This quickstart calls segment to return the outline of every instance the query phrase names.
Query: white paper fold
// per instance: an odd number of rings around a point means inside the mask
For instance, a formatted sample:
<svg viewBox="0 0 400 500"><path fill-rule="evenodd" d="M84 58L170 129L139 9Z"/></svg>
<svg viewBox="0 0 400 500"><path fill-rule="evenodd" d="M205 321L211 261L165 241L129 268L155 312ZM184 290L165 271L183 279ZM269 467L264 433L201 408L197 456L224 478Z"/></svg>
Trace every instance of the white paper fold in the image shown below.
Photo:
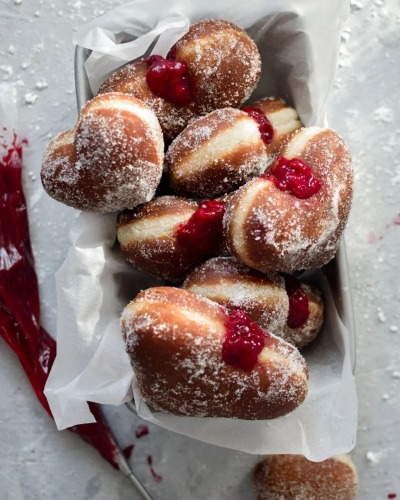
<svg viewBox="0 0 400 500"><path fill-rule="evenodd" d="M105 216L82 213L71 230L71 244L66 260L56 276L58 309L58 354L46 386L46 394L59 429L77 424L94 421L85 401L113 404L120 404L134 396L139 415L161 426L206 442L251 453L301 453L313 460L321 460L334 454L348 452L354 445L357 414L357 403L350 361L348 334L336 312L329 288L321 273L317 277L324 291L328 315L323 335L305 351L310 373L310 392L304 404L289 416L271 421L254 422L225 419L198 419L152 413L137 392L133 375L120 334L118 321L121 311L139 290L160 283L134 270L124 262L115 244L115 216ZM263 62L263 75L253 98L275 95L285 97L295 105L304 123L312 125L323 125L326 101L335 74L341 27L348 10L348 1L337 0L322 4L317 0L249 0L246 4L224 0L217 3L206 0L198 3L174 0L140 0L122 6L81 28L74 39L76 43L93 51L85 66L94 93L110 72L128 61L149 53L154 42L153 53L165 54L180 36L187 31L189 24L204 18L220 18L230 20L247 29L259 47Z"/></svg>

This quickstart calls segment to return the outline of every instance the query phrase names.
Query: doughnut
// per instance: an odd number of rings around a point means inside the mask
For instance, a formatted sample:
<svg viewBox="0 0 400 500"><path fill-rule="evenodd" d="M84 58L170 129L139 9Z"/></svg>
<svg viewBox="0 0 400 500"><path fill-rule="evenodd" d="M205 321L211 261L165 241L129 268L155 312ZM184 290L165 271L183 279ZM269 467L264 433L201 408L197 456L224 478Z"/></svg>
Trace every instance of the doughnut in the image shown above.
<svg viewBox="0 0 400 500"><path fill-rule="evenodd" d="M62 133L52 140L44 154L41 171L42 184L49 195L58 201L78 209L104 213L122 210L149 201L154 195L162 174L163 154L163 138L156 116L143 102L130 96L119 93L112 93L94 97L82 110L74 128Z"/></svg>
<svg viewBox="0 0 400 500"><path fill-rule="evenodd" d="M299 349L309 344L319 333L323 324L324 306L320 291L313 286L303 283L290 276L283 277L277 273L262 273L250 268L234 258L226 257L216 257L200 265L188 276L182 286L186 290L203 296L220 304L230 311L240 309L263 329L285 340Z"/></svg>
<svg viewBox="0 0 400 500"><path fill-rule="evenodd" d="M255 466L253 480L254 488L257 500L351 500L356 497L358 482L356 469L349 455L341 455L335 456L321 462L312 462L301 455L282 455L268 455Z"/></svg>
<svg viewBox="0 0 400 500"><path fill-rule="evenodd" d="M222 241L222 219L224 211L224 202L198 202L172 196L164 196L155 199L137 209L122 212L119 217L117 229L117 238L125 258L138 269L149 272L172 282L181 282L192 269L208 257L218 254Z"/></svg>
<svg viewBox="0 0 400 500"><path fill-rule="evenodd" d="M214 111L192 122L171 144L165 157L171 188L176 194L184 196L203 197L214 197L232 191L242 185L251 177L262 174L270 161L268 156L256 122L245 112L231 108L227 108Z"/></svg>
<svg viewBox="0 0 400 500"><path fill-rule="evenodd" d="M288 295L289 303L289 311L285 322L280 332L271 331L299 349L301 349L311 343L321 331L324 320L324 302L321 293L319 289L306 283L301 282L293 277L287 275L285 278L285 288Z"/></svg>
<svg viewBox="0 0 400 500"><path fill-rule="evenodd" d="M232 23L222 20L204 20L190 27L189 31L172 47L168 56L187 64L189 77L193 90L194 105L198 113L202 115L217 109L228 107L237 107L249 98L261 75L261 59L256 45L246 32Z"/></svg>
<svg viewBox="0 0 400 500"><path fill-rule="evenodd" d="M206 297L220 304L230 311L239 308L263 329L278 336L286 322L289 311L289 301L284 284L284 279L277 273L263 274L248 267L239 261L230 257L217 257L207 261L195 269L187 278L182 286L186 290Z"/></svg>
<svg viewBox="0 0 400 500"><path fill-rule="evenodd" d="M193 25L189 30L171 49L166 59L158 55L153 55L146 59L132 62L110 76L99 89L99 94L111 92L124 92L142 100L156 113L166 140L173 140L193 118L221 108L238 106L248 98L258 81L261 71L261 59L255 44L244 30L229 22L217 20L206 20Z"/></svg>
<svg viewBox="0 0 400 500"><path fill-rule="evenodd" d="M276 154L284 141L294 132L303 126L298 115L296 110L288 105L283 99L275 97L267 97L250 104L241 109L251 115L256 121L260 120L260 114L266 118L265 122L259 123L262 128L261 132L264 133L267 152L270 156Z"/></svg>
<svg viewBox="0 0 400 500"><path fill-rule="evenodd" d="M188 122L197 116L197 113L193 110L193 106L183 106L158 96L150 90L146 80L146 77L149 67L147 60L140 60L129 64L114 73L103 83L98 92L100 94L111 92L119 92L131 94L133 96L144 101L155 113L159 121L163 134L167 140L172 140L185 128Z"/></svg>
<svg viewBox="0 0 400 500"><path fill-rule="evenodd" d="M224 225L227 242L231 254L248 265L261 271L278 271L287 272L323 266L332 259L336 251L350 211L353 189L353 175L350 155L346 145L339 135L333 130L315 127L308 127L294 133L282 147L279 156L260 178L252 180L238 190L227 202Z"/></svg>
<svg viewBox="0 0 400 500"><path fill-rule="evenodd" d="M140 292L132 302L125 307L121 319L121 329L136 377L141 397L156 411L184 416L237 418L249 420L270 419L284 415L292 411L302 403L308 391L308 372L304 360L296 348L276 337L263 331L243 313L239 311L229 314L225 308L205 298L181 289L169 287L155 287Z"/></svg>

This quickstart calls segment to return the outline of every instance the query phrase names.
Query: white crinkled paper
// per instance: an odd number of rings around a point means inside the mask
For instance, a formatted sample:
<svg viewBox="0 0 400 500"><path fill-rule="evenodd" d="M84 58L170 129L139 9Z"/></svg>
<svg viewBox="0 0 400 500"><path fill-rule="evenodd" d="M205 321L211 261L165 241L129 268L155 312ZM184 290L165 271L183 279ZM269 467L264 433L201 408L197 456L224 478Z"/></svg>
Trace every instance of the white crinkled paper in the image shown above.
<svg viewBox="0 0 400 500"><path fill-rule="evenodd" d="M357 402L350 361L349 334L337 314L328 284L321 272L313 277L323 289L327 312L325 327L320 337L304 352L310 372L310 389L306 401L290 415L270 421L247 421L223 419L179 417L152 412L140 398L119 329L119 318L122 310L140 289L159 284L158 280L139 273L125 263L115 243L117 217L81 213L71 230L69 251L66 260L56 275L58 310L58 353L46 386L46 394L59 429L94 420L85 401L118 405L134 397L138 415L163 427L209 443L251 453L300 453L313 460L322 460L332 455L350 451L354 446L357 415ZM263 61L263 75L252 99L270 95L278 95L288 99L297 109L304 123L308 125L323 125L326 102L335 73L341 28L348 11L348 1L337 0L322 4L319 0L250 0L246 3L229 1L213 2L206 0L200 3L168 0L138 0L122 6L81 28L75 38L75 43L94 51L85 64L92 91L96 91L98 87L111 72L128 61L149 53L154 42L153 53L164 55L178 38L187 31L189 24L205 18L219 18L232 21L246 29L258 45Z"/></svg>

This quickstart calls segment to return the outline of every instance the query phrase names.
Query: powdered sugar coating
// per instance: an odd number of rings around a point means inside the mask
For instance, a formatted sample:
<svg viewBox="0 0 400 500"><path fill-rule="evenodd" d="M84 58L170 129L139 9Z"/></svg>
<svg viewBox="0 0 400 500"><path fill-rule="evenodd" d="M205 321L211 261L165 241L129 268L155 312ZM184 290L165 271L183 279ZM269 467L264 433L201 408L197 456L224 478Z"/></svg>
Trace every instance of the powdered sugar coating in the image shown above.
<svg viewBox="0 0 400 500"><path fill-rule="evenodd" d="M221 20L206 20L193 25L186 34L173 46L174 58L185 62L188 66L188 72L192 79L194 94L194 102L199 114L204 114L216 109L227 107L237 107L249 98L259 79L261 72L261 59L256 45L246 32L232 23Z"/></svg>
<svg viewBox="0 0 400 500"><path fill-rule="evenodd" d="M244 312L263 329L281 338L299 349L304 347L314 340L322 328L324 317L324 304L321 293L318 289L308 284L303 283L299 284L308 297L309 315L305 324L298 328L288 328L287 323L289 311L289 301L283 277L277 273L262 273L251 268L231 257L217 257L207 261L194 270L186 279L182 287L189 291L206 297L218 303L231 311L237 308Z"/></svg>
<svg viewBox="0 0 400 500"><path fill-rule="evenodd" d="M160 287L143 291L125 309L122 315L121 324L131 362L137 377L141 396L155 410L181 415L204 417L206 416L251 419L275 418L294 410L306 397L308 375L304 360L294 347L273 336L266 339L265 346L259 357L259 361L250 374L223 362L221 352L225 332L226 310L212 301L180 289Z"/></svg>
<svg viewBox="0 0 400 500"><path fill-rule="evenodd" d="M123 212L118 219L117 238L126 259L136 268L153 274L172 282L181 282L186 276L188 272L201 262L193 252L178 244L176 231L179 225L188 221L198 207L198 202L172 196L162 196L154 199L148 203L133 210Z"/></svg>
<svg viewBox="0 0 400 500"><path fill-rule="evenodd" d="M308 127L293 134L280 150L279 155L289 158L298 157L310 166L314 175L321 183L321 190L309 198L301 200L277 188L272 180L267 178L256 179L243 186L228 202L224 220L228 241L228 245L232 253L248 265L262 271L276 270L289 272L296 270L320 267L328 262L335 254L350 211L353 189L353 175L350 155L344 142L337 133L330 129L322 129L315 127Z"/></svg>
<svg viewBox="0 0 400 500"><path fill-rule="evenodd" d="M166 155L166 161L171 187L177 194L199 197L213 197L232 191L253 177L263 173L270 161L261 138L256 122L245 113L232 107L214 111L192 122L188 126L171 144Z"/></svg>
<svg viewBox="0 0 400 500"><path fill-rule="evenodd" d="M66 137L69 145L61 144L62 134L52 142L44 156L42 168L42 177L44 186L51 196L64 203L79 209L106 213L133 207L150 200L153 196L161 178L163 157L163 142L161 130L153 112L139 100L124 94L113 93L99 96L91 100L82 111L74 131L74 136L70 131Z"/></svg>
<svg viewBox="0 0 400 500"><path fill-rule="evenodd" d="M276 154L284 141L294 132L302 127L302 124L296 110L290 106L281 98L271 96L259 100L247 106L249 107L259 109L264 113L273 127L274 133L271 143L266 144L266 149L269 155Z"/></svg>
<svg viewBox="0 0 400 500"><path fill-rule="evenodd" d="M300 455L272 455L266 457L258 463L254 471L254 487L257 500L351 500L355 498L357 490L357 474L354 466L349 456L336 456L320 462L312 462Z"/></svg>
<svg viewBox="0 0 400 500"><path fill-rule="evenodd" d="M263 329L279 336L286 322L289 309L289 302L284 285L284 279L277 273L262 274L248 267L236 259L228 257L217 257L209 260L200 266L188 276L183 285L184 289L209 298L231 310L238 308L244 312Z"/></svg>
<svg viewBox="0 0 400 500"><path fill-rule="evenodd" d="M127 93L141 100L153 110L158 119L164 135L168 140L172 140L185 128L189 121L199 114L190 106L182 106L168 101L155 95L149 88L147 84L146 77L148 69L146 61L140 60L127 65L110 76L102 85L99 90L98 94L110 92L120 92Z"/></svg>

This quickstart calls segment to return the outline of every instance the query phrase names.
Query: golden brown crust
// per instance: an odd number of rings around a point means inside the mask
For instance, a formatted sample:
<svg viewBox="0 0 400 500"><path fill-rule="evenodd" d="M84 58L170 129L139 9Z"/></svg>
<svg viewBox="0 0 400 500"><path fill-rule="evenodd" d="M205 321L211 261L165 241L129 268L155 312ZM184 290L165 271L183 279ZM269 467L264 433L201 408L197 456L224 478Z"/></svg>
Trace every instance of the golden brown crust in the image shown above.
<svg viewBox="0 0 400 500"><path fill-rule="evenodd" d="M355 498L357 490L357 474L349 456L333 457L321 462L311 462L301 455L272 455L266 457L256 465L254 472L254 486L257 500L351 500Z"/></svg>
<svg viewBox="0 0 400 500"><path fill-rule="evenodd" d="M193 110L193 106L181 106L168 101L155 95L149 88L147 84L146 77L148 69L146 61L140 60L129 64L117 71L112 75L103 83L98 92L98 95L109 92L120 92L129 94L144 101L155 113L160 123L161 128L166 139L171 140L175 138L186 126L188 122L197 116L197 113Z"/></svg>
<svg viewBox="0 0 400 500"><path fill-rule="evenodd" d="M86 193L90 188L80 174L79 170L76 163L76 154L74 145L75 127L56 136L50 143L44 154L42 163L41 176L42 183L46 191L55 199L63 204L67 192L69 201L67 204L78 208L82 202L81 200L86 198Z"/></svg>
<svg viewBox="0 0 400 500"><path fill-rule="evenodd" d="M324 316L324 305L321 293L318 289L308 284L300 283L301 288L307 296L309 309L309 316L305 324L298 328L288 328L287 323L289 311L289 301L284 280L278 273L262 273L248 267L236 259L228 257L217 257L207 261L194 270L186 279L182 286L186 290L206 297L225 307L230 311L238 308L244 312L263 329L279 337L300 349L304 347L314 340L322 328Z"/></svg>
<svg viewBox="0 0 400 500"><path fill-rule="evenodd" d="M296 132L284 145L278 155L291 158L294 156L306 162L312 169L313 174L321 183L321 189L308 199L299 199L285 191L280 191L271 179L263 178L255 179L244 186L228 201L225 219L228 245L232 254L250 266L263 271L277 270L286 272L323 266L334 256L342 233L347 222L352 199L353 177L350 155L344 142L334 130L312 127Z"/></svg>
<svg viewBox="0 0 400 500"><path fill-rule="evenodd" d="M75 128L59 136L51 142L43 158L41 174L43 184L47 192L57 200L79 209L98 212L112 212L132 207L150 200L153 196L161 178L163 157L163 141L160 127L154 114L141 100L117 92L94 97L82 110Z"/></svg>
<svg viewBox="0 0 400 500"><path fill-rule="evenodd" d="M295 348L273 336L266 339L264 348L259 357L259 361L250 373L226 364L222 359L222 345L225 333L226 310L214 302L181 289L159 287L143 291L125 309L122 315L121 324L128 352L136 375L141 396L153 409L177 415L239 418L252 420L275 418L293 411L304 400L308 389L308 372L303 359Z"/></svg>
<svg viewBox="0 0 400 500"><path fill-rule="evenodd" d="M230 311L238 308L244 312L264 330L279 336L284 328L287 319L289 308L289 302L284 284L284 279L277 273L264 274L248 267L236 259L225 257L218 257L209 260L194 270L187 278L183 284L183 288L193 293L199 294L224 306Z"/></svg>
<svg viewBox="0 0 400 500"><path fill-rule="evenodd" d="M230 107L212 112L190 124L173 142L169 148L166 157L166 161L171 187L177 194L198 197L214 197L234 190L253 176L261 174L267 167L269 160L256 123L246 113Z"/></svg>
<svg viewBox="0 0 400 500"><path fill-rule="evenodd" d="M173 282L181 282L192 269L202 261L190 250L179 244L176 233L179 224L187 222L198 207L198 203L193 201L171 196L165 196L154 199L150 202L134 210L123 212L119 218L117 230L117 238L124 256L134 267Z"/></svg>
<svg viewBox="0 0 400 500"><path fill-rule="evenodd" d="M227 107L237 107L248 98L258 81L261 73L261 60L257 47L244 30L229 22L221 20L206 20L193 25L189 30L174 46L176 59L183 61L188 65L188 71L194 83L194 103L199 114L204 114L216 109Z"/></svg>

